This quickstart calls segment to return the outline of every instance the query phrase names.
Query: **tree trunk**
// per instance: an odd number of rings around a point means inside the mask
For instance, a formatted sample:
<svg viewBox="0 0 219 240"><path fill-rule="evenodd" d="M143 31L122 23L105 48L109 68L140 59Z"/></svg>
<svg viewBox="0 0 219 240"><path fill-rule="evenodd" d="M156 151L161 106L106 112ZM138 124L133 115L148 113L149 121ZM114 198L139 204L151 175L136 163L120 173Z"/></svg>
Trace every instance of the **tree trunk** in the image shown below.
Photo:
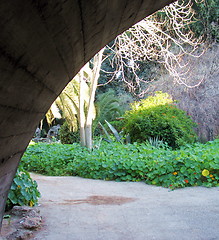
<svg viewBox="0 0 219 240"><path fill-rule="evenodd" d="M86 146L90 149L92 149L92 123L95 117L94 114L95 111L94 106L95 95L97 87L100 70L102 61L102 59L104 48L94 57L94 63L92 75L91 80L90 91L90 95L87 113L85 125L86 142Z"/></svg>
<svg viewBox="0 0 219 240"><path fill-rule="evenodd" d="M93 145L92 140L92 125L86 125L85 130L85 136L86 142L86 146L88 149L92 149Z"/></svg>
<svg viewBox="0 0 219 240"><path fill-rule="evenodd" d="M80 72L78 73L80 85L79 104L79 120L80 136L80 140L81 146L86 146L85 131L85 121L84 104L83 87L83 73Z"/></svg>

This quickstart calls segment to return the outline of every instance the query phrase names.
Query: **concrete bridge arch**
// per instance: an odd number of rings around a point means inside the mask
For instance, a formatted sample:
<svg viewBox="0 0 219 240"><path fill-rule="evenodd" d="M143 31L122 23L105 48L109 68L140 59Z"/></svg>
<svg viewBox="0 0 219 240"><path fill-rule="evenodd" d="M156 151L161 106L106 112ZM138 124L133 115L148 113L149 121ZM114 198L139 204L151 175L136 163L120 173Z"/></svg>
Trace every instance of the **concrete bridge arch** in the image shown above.
<svg viewBox="0 0 219 240"><path fill-rule="evenodd" d="M67 84L86 62L90 60L100 49L122 32L137 22L173 1L174 0L101 0L18 0L16 1L10 0L0 2L0 68L1 72L0 79L0 223L3 215L5 203L9 189L21 157L34 133L37 124L47 111L52 103Z"/></svg>

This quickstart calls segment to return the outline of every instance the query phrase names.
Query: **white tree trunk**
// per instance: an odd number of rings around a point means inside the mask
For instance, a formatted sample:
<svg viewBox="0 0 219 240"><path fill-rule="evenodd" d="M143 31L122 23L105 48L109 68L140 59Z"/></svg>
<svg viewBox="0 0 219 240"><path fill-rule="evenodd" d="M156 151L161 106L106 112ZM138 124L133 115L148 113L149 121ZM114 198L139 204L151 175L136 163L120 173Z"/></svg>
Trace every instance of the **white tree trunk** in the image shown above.
<svg viewBox="0 0 219 240"><path fill-rule="evenodd" d="M86 142L86 146L88 149L92 149L93 145L92 136L92 125L86 125L85 130L85 136Z"/></svg>
<svg viewBox="0 0 219 240"><path fill-rule="evenodd" d="M95 113L94 105L95 95L97 87L100 70L101 66L103 53L104 49L102 49L94 58L93 75L91 78L90 93L90 95L88 107L85 125L86 132L85 130L86 138L86 146L90 149L92 149L92 123L95 116L94 111Z"/></svg>
<svg viewBox="0 0 219 240"><path fill-rule="evenodd" d="M80 85L80 89L79 92L80 90L79 99L79 120L80 136L80 140L81 146L86 146L85 131L85 120L84 103L83 86L83 70L81 74L81 72L78 73Z"/></svg>

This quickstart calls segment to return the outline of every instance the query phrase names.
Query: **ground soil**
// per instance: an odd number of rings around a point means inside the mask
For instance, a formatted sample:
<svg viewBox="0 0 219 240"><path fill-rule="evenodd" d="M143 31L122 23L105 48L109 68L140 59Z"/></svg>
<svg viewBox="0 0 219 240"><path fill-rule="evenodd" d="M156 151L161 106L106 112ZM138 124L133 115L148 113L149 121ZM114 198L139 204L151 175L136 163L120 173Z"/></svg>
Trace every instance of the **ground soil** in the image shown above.
<svg viewBox="0 0 219 240"><path fill-rule="evenodd" d="M87 179L76 177L52 177L30 174L38 183L42 196L39 202L40 213L43 218L43 226L29 239L38 240L119 240L125 239L128 240L176 240L174 239L186 240L190 239L195 240L219 240L219 187L212 188L194 187L180 189L172 191L168 189L160 187L147 185L141 182L118 182ZM7 226L7 220L3 228L3 232L13 230L14 224Z"/></svg>

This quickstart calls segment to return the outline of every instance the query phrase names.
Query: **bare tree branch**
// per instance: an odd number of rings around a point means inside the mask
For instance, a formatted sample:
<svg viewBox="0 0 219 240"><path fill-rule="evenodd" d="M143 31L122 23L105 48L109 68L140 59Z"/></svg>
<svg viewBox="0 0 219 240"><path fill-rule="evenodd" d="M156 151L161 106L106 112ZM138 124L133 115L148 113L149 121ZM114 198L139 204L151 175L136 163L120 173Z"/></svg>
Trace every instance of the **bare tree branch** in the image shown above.
<svg viewBox="0 0 219 240"><path fill-rule="evenodd" d="M194 15L195 13L192 8L192 0L187 1L179 1L165 7L162 11L144 19L116 38L115 42L115 46L110 48L115 56L113 59L113 64L116 65L116 73L121 72L122 79L127 85L130 91L135 91L136 87L143 92L146 91L141 89L141 83L145 81L138 76L137 71L139 68L138 62L145 61L155 61L163 65L176 82L180 84L184 84L187 87L194 87L200 84L204 79L200 79L198 83L191 85L188 82L191 72L191 66L188 58L198 58L204 53L205 47L201 38L197 38L188 26L195 21ZM134 80L127 79L124 74L124 69L127 68L134 74ZM113 80L116 76L114 73L109 82Z"/></svg>

